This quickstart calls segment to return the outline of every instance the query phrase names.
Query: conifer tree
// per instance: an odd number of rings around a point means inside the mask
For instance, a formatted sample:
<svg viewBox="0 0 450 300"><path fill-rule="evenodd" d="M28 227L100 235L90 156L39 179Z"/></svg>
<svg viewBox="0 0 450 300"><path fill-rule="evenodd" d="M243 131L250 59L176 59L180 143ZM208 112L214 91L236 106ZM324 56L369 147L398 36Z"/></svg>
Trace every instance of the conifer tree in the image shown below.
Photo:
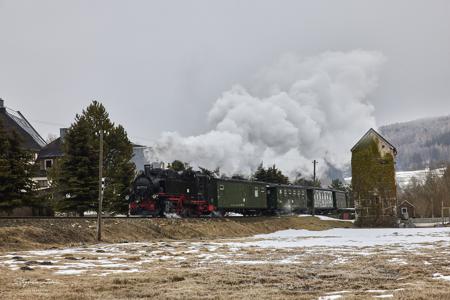
<svg viewBox="0 0 450 300"><path fill-rule="evenodd" d="M135 174L135 166L131 159L133 155L133 151L131 143L128 139L125 129L121 125L114 127L106 137L105 144L109 148L104 162L105 170L106 179L107 177L105 192L105 209L112 213L126 213L128 210L128 202L124 199L128 193Z"/></svg>
<svg viewBox="0 0 450 300"><path fill-rule="evenodd" d="M59 167L59 172L57 180L57 187L60 194L60 198L56 209L66 212L75 212L80 215L83 215L85 211L94 209L98 191L98 156L97 151L94 147L94 137L88 123L84 117L77 115L75 123L69 128L64 139L64 154Z"/></svg>
<svg viewBox="0 0 450 300"><path fill-rule="evenodd" d="M16 207L27 205L33 205L34 196L33 189L33 182L31 179L33 169L32 160L32 154L23 148L20 136L14 131L9 134L5 131L1 122L0 123L0 208L6 211L10 211Z"/></svg>
<svg viewBox="0 0 450 300"><path fill-rule="evenodd" d="M340 179L333 179L330 185L329 186L330 189L340 190L342 191L346 191L346 187L342 182Z"/></svg>
<svg viewBox="0 0 450 300"><path fill-rule="evenodd" d="M262 162L253 176L254 180L272 183L288 184L290 182L289 181L288 177L284 175L281 171L281 170L277 169L275 165L266 169L264 168Z"/></svg>
<svg viewBox="0 0 450 300"><path fill-rule="evenodd" d="M123 213L127 211L128 203L125 198L135 174L135 167L131 160L133 153L132 146L123 127L112 123L104 106L97 101L93 101L81 114L76 116L75 122L69 129L64 141L65 154L60 165L58 183L58 189L61 195L59 209L63 211L76 212L81 215L88 210L97 210L98 188L99 132L103 130L104 140L104 146L103 175L106 179L106 186L104 192L104 210L113 213Z"/></svg>

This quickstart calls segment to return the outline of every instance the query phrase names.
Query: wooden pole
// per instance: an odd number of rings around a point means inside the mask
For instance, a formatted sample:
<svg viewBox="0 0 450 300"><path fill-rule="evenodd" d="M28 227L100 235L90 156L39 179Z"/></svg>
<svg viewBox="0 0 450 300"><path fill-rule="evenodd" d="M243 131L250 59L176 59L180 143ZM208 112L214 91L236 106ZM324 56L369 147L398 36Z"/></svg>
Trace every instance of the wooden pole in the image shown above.
<svg viewBox="0 0 450 300"><path fill-rule="evenodd" d="M316 183L316 166L318 162L315 160L313 162L313 182L315 186Z"/></svg>
<svg viewBox="0 0 450 300"><path fill-rule="evenodd" d="M313 162L313 182L314 188L316 185L316 166L318 162L315 159ZM315 216L315 190L313 190L312 193L312 216Z"/></svg>
<svg viewBox="0 0 450 300"><path fill-rule="evenodd" d="M97 227L97 241L101 242L102 236L101 232L102 230L102 213L103 191L103 160L103 130L100 130L99 162L99 194L98 198Z"/></svg>

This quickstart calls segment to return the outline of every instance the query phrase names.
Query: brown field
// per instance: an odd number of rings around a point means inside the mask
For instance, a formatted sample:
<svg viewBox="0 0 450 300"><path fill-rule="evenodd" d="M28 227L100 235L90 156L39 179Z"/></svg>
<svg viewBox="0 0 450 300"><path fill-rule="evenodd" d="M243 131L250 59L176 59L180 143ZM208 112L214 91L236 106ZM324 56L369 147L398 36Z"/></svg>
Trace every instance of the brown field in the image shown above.
<svg viewBox="0 0 450 300"><path fill-rule="evenodd" d="M253 247L235 248L235 242L247 242L248 238L228 239L234 235L243 237L257 233L274 231L266 221L256 219L252 221L212 221L215 232L209 232L207 237L201 236L202 228L197 231L198 236L175 239L174 228L163 232L163 237L149 237L146 243L128 243L93 245L79 243L72 249L59 248L43 252L9 251L0 258L0 299L200 299L316 299L340 295L342 299L373 299L377 296L393 296L389 299L450 299L450 281L442 280L432 274L450 275L450 253L448 243L439 242L412 249L398 245L386 247L340 248L317 247L307 248L286 248L278 249ZM336 224L320 221L314 218L297 218L303 222L300 226L310 226L315 229L349 225L343 222ZM157 220L158 224L169 228L178 222L190 227L192 221L168 220ZM282 218L276 226L278 230L291 221ZM229 222L238 222L230 226L231 230L225 228ZM167 232L171 232L171 240L166 237ZM53 239L47 248L57 243ZM23 245L29 250L32 243ZM194 220L198 224L204 224L202 220ZM241 232L234 227L242 226ZM10 226L8 230L13 230L15 226Z"/></svg>
<svg viewBox="0 0 450 300"><path fill-rule="evenodd" d="M310 217L301 218L297 217L256 217L252 218L212 218L192 219L142 219L138 218L122 219L104 219L103 240L108 243L147 241L158 239L203 239L241 237L287 229L298 229L321 230L339 227L351 227L352 223L332 221L321 221L316 218ZM96 220L92 219L75 220L71 219L23 219L13 220L0 218L0 251L44 248L67 245L71 246L96 242Z"/></svg>

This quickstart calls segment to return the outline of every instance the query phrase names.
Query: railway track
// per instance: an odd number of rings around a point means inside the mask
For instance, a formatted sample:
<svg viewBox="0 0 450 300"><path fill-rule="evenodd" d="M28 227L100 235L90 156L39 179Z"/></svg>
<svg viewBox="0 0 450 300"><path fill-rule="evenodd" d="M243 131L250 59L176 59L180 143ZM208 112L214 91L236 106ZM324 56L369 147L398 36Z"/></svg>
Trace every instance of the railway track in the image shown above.
<svg viewBox="0 0 450 300"><path fill-rule="evenodd" d="M256 218L260 217L265 218L280 218L280 216L236 216L214 217L207 216L195 217L160 217L138 216L103 216L102 219L118 219L122 220L141 219L241 219ZM45 219L52 220L97 220L97 216L72 217L62 216L53 217L49 216L31 216L17 217L1 216L0 220L40 220L38 219L47 220ZM290 216L289 214L285 217Z"/></svg>

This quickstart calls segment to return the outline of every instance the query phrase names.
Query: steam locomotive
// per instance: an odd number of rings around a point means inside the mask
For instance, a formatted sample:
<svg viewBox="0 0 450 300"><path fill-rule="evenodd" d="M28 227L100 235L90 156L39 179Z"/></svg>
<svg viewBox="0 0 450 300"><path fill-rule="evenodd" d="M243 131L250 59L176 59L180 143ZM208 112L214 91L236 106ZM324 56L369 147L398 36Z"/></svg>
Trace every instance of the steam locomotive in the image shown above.
<svg viewBox="0 0 450 300"><path fill-rule="evenodd" d="M325 214L346 211L351 211L354 206L345 192L336 190L304 186L276 184L254 181L212 177L192 170L178 172L168 169L146 165L143 172L139 174L133 182L131 195L129 197L129 215L144 215L158 217L163 217L169 214L175 214L182 217L205 216L223 216L229 213L238 213L244 215L273 215L293 213L308 213Z"/></svg>

